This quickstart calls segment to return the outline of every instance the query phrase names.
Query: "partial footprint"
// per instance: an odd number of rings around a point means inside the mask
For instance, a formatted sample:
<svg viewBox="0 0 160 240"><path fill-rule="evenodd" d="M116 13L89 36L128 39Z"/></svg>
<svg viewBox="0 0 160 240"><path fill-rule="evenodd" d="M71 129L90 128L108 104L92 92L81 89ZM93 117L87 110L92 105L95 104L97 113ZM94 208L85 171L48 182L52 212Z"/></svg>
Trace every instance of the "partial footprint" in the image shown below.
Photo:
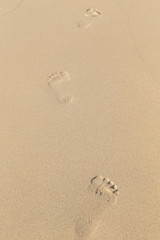
<svg viewBox="0 0 160 240"><path fill-rule="evenodd" d="M49 76L47 80L48 81L48 85L52 88L54 89L55 96L56 96L58 101L60 102L58 103L64 104L68 104L72 102L73 101L73 97L71 95L67 95L65 91L64 92L65 88L66 87L62 84L69 81L70 81L70 76L68 72L64 71L61 71L57 72Z"/></svg>
<svg viewBox="0 0 160 240"><path fill-rule="evenodd" d="M74 97L70 96L63 95L58 97L58 101L62 104L68 104L72 103L73 99L73 98Z"/></svg>
<svg viewBox="0 0 160 240"><path fill-rule="evenodd" d="M117 185L114 184L114 182L109 180L109 178L104 178L101 176L97 176L95 177L91 180L91 184L89 188L90 190L90 191L94 192L96 194L107 196L108 196L108 202L111 204L115 204L115 202L117 198L118 194L119 194ZM108 193L109 190L109 195Z"/></svg>
<svg viewBox="0 0 160 240"><path fill-rule="evenodd" d="M76 240L85 239L89 239L92 234L97 230L98 226L103 214L104 214L107 207L115 204L117 199L118 193L118 187L111 181L107 178L105 178L101 176L95 176L91 181L91 183L88 189L90 194L90 199L88 199L88 203L87 204L87 199L85 203L84 204L82 212L83 212L81 217L78 220L75 227Z"/></svg>
<svg viewBox="0 0 160 240"><path fill-rule="evenodd" d="M0 16L3 15L8 14L10 12L14 11L19 8L23 1L24 0L0 0Z"/></svg>
<svg viewBox="0 0 160 240"><path fill-rule="evenodd" d="M85 15L85 17L82 21L78 22L78 27L83 28L87 28L91 26L101 15L102 14L99 10L95 9L87 9L84 15Z"/></svg>
<svg viewBox="0 0 160 240"><path fill-rule="evenodd" d="M89 238L89 237L93 235L94 234L98 227L98 220L94 218L92 218L85 216L87 217L81 218L77 221L77 223L75 229L75 231L76 235L77 235L75 240L81 239L85 239L84 240Z"/></svg>
<svg viewBox="0 0 160 240"><path fill-rule="evenodd" d="M50 87L54 88L63 82L65 82L70 81L70 77L68 72L64 71L59 71L61 72L56 72L49 76L48 79L48 83L50 86Z"/></svg>

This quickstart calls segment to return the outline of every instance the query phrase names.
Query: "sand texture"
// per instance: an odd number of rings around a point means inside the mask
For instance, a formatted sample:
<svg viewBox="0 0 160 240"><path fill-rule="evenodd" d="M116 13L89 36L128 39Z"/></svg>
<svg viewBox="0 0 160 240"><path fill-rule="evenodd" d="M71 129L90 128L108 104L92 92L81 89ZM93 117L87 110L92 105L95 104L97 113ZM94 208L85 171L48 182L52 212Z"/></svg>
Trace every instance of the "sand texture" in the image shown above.
<svg viewBox="0 0 160 240"><path fill-rule="evenodd" d="M160 1L156 0L85 0L44 0L0 0L0 7L0 240L156 240L160 239L160 66Z"/></svg>

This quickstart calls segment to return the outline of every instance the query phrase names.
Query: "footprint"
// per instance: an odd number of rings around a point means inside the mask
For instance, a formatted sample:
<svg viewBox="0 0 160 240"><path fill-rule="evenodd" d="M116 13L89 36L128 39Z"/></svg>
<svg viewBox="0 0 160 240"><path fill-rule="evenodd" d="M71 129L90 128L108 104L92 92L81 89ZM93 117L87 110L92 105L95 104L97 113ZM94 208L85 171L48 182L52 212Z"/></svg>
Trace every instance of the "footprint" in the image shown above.
<svg viewBox="0 0 160 240"><path fill-rule="evenodd" d="M104 178L101 176L97 176L95 177L91 180L91 184L89 188L90 190L91 191L96 193L94 194L104 195L108 195L108 190L109 192L109 203L113 203L114 204L116 200L119 193L117 185L114 184L114 182L109 180L109 178Z"/></svg>
<svg viewBox="0 0 160 240"><path fill-rule="evenodd" d="M88 199L88 203L87 205L87 201L84 203L82 216L79 218L76 224L75 229L75 233L76 235L75 240L85 239L89 239L92 235L97 230L98 226L99 223L107 207L108 207L115 204L117 199L118 194L119 194L117 185L116 185L111 181L107 178L105 178L101 176L97 176L90 180L91 181L90 185L88 189L90 194L90 199Z"/></svg>
<svg viewBox="0 0 160 240"><path fill-rule="evenodd" d="M48 77L48 83L50 87L54 88L63 82L65 82L70 81L70 77L68 72L65 71L62 71L54 73Z"/></svg>
<svg viewBox="0 0 160 240"><path fill-rule="evenodd" d="M10 12L14 11L19 8L23 1L24 0L0 0L0 16L8 14Z"/></svg>
<svg viewBox="0 0 160 240"><path fill-rule="evenodd" d="M91 26L99 17L101 17L102 14L99 10L95 9L87 9L84 15L85 15L85 19L81 20L83 21L78 22L78 27L83 28L87 28Z"/></svg>
<svg viewBox="0 0 160 240"><path fill-rule="evenodd" d="M54 89L55 94L57 99L59 102L59 103L64 104L68 104L72 102L73 101L73 97L70 95L65 94L67 93L63 93L65 88L62 84L62 83L69 82L70 80L70 76L68 72L64 71L58 71L60 72L56 72L49 76L47 80L49 86L53 89Z"/></svg>
<svg viewBox="0 0 160 240"><path fill-rule="evenodd" d="M59 97L58 96L58 101L62 104L68 104L72 103L73 99L72 96L69 96L63 95Z"/></svg>

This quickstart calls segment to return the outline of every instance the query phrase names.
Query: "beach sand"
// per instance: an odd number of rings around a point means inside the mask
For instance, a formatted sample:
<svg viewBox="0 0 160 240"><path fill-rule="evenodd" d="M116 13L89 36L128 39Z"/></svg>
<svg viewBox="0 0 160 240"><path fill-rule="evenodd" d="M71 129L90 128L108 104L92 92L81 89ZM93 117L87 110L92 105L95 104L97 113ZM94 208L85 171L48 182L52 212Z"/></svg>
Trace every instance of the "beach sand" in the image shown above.
<svg viewBox="0 0 160 240"><path fill-rule="evenodd" d="M0 0L0 112L0 240L75 240L85 239L98 240L156 240L160 239L160 129L160 71L159 64L160 52L159 48L160 24L160 2L156 0L151 1L147 0L134 1L130 0L89 0L85 1L77 0L44 1L40 0Z"/></svg>

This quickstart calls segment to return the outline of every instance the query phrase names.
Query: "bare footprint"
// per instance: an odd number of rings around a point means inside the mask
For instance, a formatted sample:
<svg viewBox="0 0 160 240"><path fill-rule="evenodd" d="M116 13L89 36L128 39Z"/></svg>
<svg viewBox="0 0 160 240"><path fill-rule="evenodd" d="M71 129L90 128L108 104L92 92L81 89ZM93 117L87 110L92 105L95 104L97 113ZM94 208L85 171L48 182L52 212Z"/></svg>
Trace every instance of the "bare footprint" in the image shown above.
<svg viewBox="0 0 160 240"><path fill-rule="evenodd" d="M70 81L70 76L68 72L64 71L58 71L60 72L56 72L49 76L47 80L48 81L48 85L53 89L54 89L55 96L56 96L58 101L60 102L58 103L64 104L68 104L72 102L73 101L73 97L70 95L66 95L68 94L64 93L64 85L61 85L64 83Z"/></svg>
<svg viewBox="0 0 160 240"><path fill-rule="evenodd" d="M102 14L99 10L95 9L91 8L93 9L87 9L84 15L85 17L84 19L79 22L78 23L78 27L83 28L87 28L91 26L101 15Z"/></svg>
<svg viewBox="0 0 160 240"><path fill-rule="evenodd" d="M90 185L88 189L91 196L90 200L89 201L87 206L87 203L84 207L82 216L79 218L76 224L75 228L75 232L76 236L75 239L89 239L92 235L97 229L100 221L107 207L108 207L115 204L119 193L118 191L118 187L111 181L107 178L105 178L101 176L95 176L91 181Z"/></svg>

